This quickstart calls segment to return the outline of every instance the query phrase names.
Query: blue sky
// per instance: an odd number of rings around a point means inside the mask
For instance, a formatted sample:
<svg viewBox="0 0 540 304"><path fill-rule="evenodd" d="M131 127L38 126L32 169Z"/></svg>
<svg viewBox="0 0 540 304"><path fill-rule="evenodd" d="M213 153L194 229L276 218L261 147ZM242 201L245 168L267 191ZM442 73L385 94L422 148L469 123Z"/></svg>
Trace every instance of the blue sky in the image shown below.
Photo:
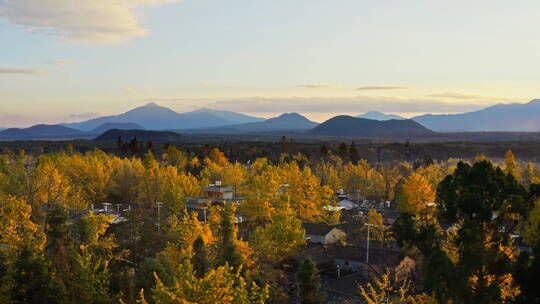
<svg viewBox="0 0 540 304"><path fill-rule="evenodd" d="M237 111L264 117L271 117L283 112L299 112L317 121L339 114L358 114L372 109L409 116L421 113L452 113L472 110L496 103L525 102L538 96L540 88L540 42L538 38L540 2L529 0L511 1L493 0L489 1L351 0L183 0L0 0L0 126L25 126L37 123L51 123L80 120L101 115L119 113L152 101L181 112L204 107Z"/></svg>

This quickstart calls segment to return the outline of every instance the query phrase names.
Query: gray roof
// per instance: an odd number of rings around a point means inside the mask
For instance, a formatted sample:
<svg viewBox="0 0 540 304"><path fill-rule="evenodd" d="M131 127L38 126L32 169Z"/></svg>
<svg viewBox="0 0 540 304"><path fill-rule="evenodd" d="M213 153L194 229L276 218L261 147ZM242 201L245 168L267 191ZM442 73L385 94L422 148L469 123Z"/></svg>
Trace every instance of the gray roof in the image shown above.
<svg viewBox="0 0 540 304"><path fill-rule="evenodd" d="M305 230L306 230L306 234L315 235L319 235L323 236L329 233L332 229L342 227L339 225L329 225L322 223L306 223L302 224L302 225Z"/></svg>
<svg viewBox="0 0 540 304"><path fill-rule="evenodd" d="M235 188L231 187L213 186L206 186L208 187L203 187L203 191L222 192L233 192Z"/></svg>

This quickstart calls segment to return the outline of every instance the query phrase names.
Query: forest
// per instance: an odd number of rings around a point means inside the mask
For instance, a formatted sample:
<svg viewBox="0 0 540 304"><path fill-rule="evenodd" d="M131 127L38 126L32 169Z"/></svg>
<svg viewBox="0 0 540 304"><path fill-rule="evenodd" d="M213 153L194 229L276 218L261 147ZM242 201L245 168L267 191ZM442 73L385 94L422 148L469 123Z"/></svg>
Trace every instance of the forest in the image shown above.
<svg viewBox="0 0 540 304"><path fill-rule="evenodd" d="M383 153L376 147L359 147L349 143L309 146L309 151L301 151L286 139L275 145L270 158L257 146L242 150L224 145L189 147L123 141L103 151L97 148L81 150L63 143L52 150L3 149L0 158L0 303L202 303L540 303L540 293L534 280L540 277L540 173L537 162L518 159L510 149L491 159L481 153L467 158L433 158L428 154L413 154L417 146L400 145L397 154ZM331 277L310 251L320 245L322 254L362 245L374 241L364 279L355 283L355 296L347 300L336 300L328 285L342 278L340 270ZM347 234L332 245L310 244L308 226L346 227ZM233 189L233 197L228 199L209 198L208 191L215 188ZM343 198L365 209L351 211L338 207ZM190 204L193 199L204 202L194 207Z"/></svg>

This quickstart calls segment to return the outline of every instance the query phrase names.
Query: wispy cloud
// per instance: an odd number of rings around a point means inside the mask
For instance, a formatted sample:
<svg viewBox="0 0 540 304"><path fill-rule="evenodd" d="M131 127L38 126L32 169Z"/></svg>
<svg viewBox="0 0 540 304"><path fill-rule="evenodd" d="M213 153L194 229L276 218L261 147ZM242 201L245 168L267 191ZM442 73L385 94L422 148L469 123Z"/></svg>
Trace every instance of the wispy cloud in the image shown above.
<svg viewBox="0 0 540 304"><path fill-rule="evenodd" d="M63 59L59 59L55 60L45 60L46 63L60 65L71 65L77 63L75 60Z"/></svg>
<svg viewBox="0 0 540 304"><path fill-rule="evenodd" d="M0 4L0 18L5 19L14 25L23 27L29 31L59 36L69 41L92 43L114 43L123 41L132 37L144 35L148 32L141 26L139 20L142 15L137 9L147 6L156 6L168 3L181 2L182 0L75 0L68 1L48 0L24 0L8 1L2 0Z"/></svg>
<svg viewBox="0 0 540 304"><path fill-rule="evenodd" d="M454 92L443 92L445 93L441 93L426 95L429 97L441 98L456 99L478 99L485 98L479 95L465 94Z"/></svg>
<svg viewBox="0 0 540 304"><path fill-rule="evenodd" d="M407 87L399 86L363 86L365 87L360 87L356 89L359 91L368 91L385 90L398 90L407 89Z"/></svg>
<svg viewBox="0 0 540 304"><path fill-rule="evenodd" d="M41 74L45 74L48 72L47 71L40 69L36 69L18 68L0 67L0 74L25 74L34 75Z"/></svg>
<svg viewBox="0 0 540 304"><path fill-rule="evenodd" d="M338 89L343 88L343 86L330 84L304 84L303 85L299 85L297 86L301 88L314 89Z"/></svg>

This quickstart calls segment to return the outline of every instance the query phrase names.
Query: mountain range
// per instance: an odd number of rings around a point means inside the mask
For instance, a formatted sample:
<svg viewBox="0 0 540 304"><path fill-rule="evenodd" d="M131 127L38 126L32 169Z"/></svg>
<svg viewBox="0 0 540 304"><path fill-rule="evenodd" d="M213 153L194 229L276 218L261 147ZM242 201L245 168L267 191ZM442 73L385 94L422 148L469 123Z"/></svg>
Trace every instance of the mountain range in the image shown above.
<svg viewBox="0 0 540 304"><path fill-rule="evenodd" d="M1 131L0 132L0 140L60 140L64 139L85 138L91 138L91 136L84 133L84 132L63 126L59 125L47 125L41 124L26 128L11 128Z"/></svg>
<svg viewBox="0 0 540 304"><path fill-rule="evenodd" d="M540 132L540 98L524 104L500 104L476 111L460 114L437 115L427 114L408 119L395 115L372 111L355 117L343 115L337 116L319 124L297 113L286 113L274 118L264 119L233 112L213 110L205 108L185 113L178 113L170 109L152 103L133 109L122 114L102 117L80 122L57 125L38 125L27 128L13 128L0 130L0 140L40 140L85 139L93 138L110 130L126 130L171 131L184 134L246 135L265 134L269 135L300 134L308 136L361 137L402 138L431 136L448 138L478 136L485 138L500 137L502 134L488 134L466 135L462 132L490 133L501 132Z"/></svg>
<svg viewBox="0 0 540 304"><path fill-rule="evenodd" d="M0 140L60 140L83 139L90 139L112 129L117 129L126 130L135 129L142 130L142 127L133 123L105 123L92 130L86 132L60 125L46 125L42 124L33 126L28 128L11 128L3 130L0 130Z"/></svg>
<svg viewBox="0 0 540 304"><path fill-rule="evenodd" d="M297 113L285 113L280 116L268 119L264 121L225 126L218 128L203 128L199 129L185 130L184 133L215 134L240 134L269 133L279 131L285 131L300 132L309 130L318 125L318 123L311 121L305 117Z"/></svg>
<svg viewBox="0 0 540 304"><path fill-rule="evenodd" d="M516 132L540 132L540 99L536 99L524 104L518 103L494 105L477 111L459 114L454 114L436 115L430 114L414 117L412 119L430 129L439 132L476 132L485 131Z"/></svg>
<svg viewBox="0 0 540 304"><path fill-rule="evenodd" d="M168 108L160 106L154 103L150 103L145 105L131 110L119 115L107 116L97 118L77 123L63 124L64 126L83 131L90 131L105 123L134 123L139 125L148 130L179 130L210 127L214 127L237 124L263 121L264 119L253 117L247 115L225 111L219 111L207 109L200 109L195 111L183 113L178 113Z"/></svg>

